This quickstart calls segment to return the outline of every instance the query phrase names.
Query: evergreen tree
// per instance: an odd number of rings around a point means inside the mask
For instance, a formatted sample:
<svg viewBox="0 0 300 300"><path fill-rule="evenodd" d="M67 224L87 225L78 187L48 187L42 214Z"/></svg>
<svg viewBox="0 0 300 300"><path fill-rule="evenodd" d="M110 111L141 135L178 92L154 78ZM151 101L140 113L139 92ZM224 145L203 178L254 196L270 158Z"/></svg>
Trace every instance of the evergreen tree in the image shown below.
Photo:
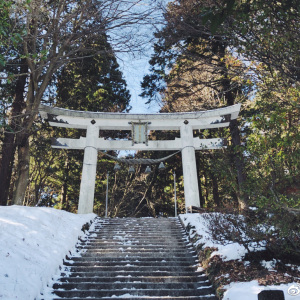
<svg viewBox="0 0 300 300"><path fill-rule="evenodd" d="M251 163L248 168L252 198L254 204L264 208L300 208L299 170L300 154L299 116L300 110L297 104L299 101L299 89L294 87L286 88L282 85L282 92L277 92L273 84L278 85L278 81L276 82L265 74L264 78L261 84L254 100L249 103L249 109L251 113L248 119L249 126L246 143L247 154Z"/></svg>
<svg viewBox="0 0 300 300"><path fill-rule="evenodd" d="M290 136L289 131L293 132L298 128L291 117L297 112L297 105L288 99L295 99L299 93L299 35L298 35L300 20L298 1L279 1L275 4L271 1L211 1L179 0L170 2L166 15L166 26L156 34L158 41L154 48L155 52L150 62L152 67L151 74L146 76L142 84L144 91L142 95L151 100L160 95L165 105L164 111L210 108L220 105L231 105L237 102L243 102L245 108L242 112L243 119L250 117L242 128L244 132L242 147L237 121L232 121L230 125L231 144L234 146L230 156L223 157L222 162L229 162L222 166L227 172L227 184L236 191L241 208L247 207L248 197L255 189L251 188L251 183L257 182L259 170L252 167L258 165L251 155L251 151L246 155L245 142L254 149L258 146L261 152L266 151L259 137L266 115L271 121L267 130L269 150L275 153L274 144L281 145L282 153L289 152L291 159L297 157L297 145L293 152L289 143L296 145L286 136ZM208 164L204 176L205 189L211 185L212 190L218 191L224 178L222 169L214 153L212 163ZM281 166L281 172L270 172L269 186L275 182L271 177L281 178L286 167ZM239 189L236 189L235 178L230 166L233 161L236 166ZM287 93L287 107L274 105L282 102L282 90ZM262 195L266 196L271 192L270 188L263 188L264 184L260 184ZM246 170L253 170L249 174L249 190L245 184ZM290 130L285 130L283 125L285 121L280 119L290 120ZM287 164L286 156L282 154L281 159ZM283 138L290 143L279 142ZM257 97L253 98L252 91L255 91ZM274 102L271 97L281 99ZM269 174L266 170L262 174ZM217 194L212 192L218 200ZM204 131L199 135L205 135ZM265 115L261 116L262 111Z"/></svg>
<svg viewBox="0 0 300 300"><path fill-rule="evenodd" d="M54 102L56 106L67 109L78 110L108 112L128 112L130 109L129 103L130 99L130 95L115 57L105 35L101 36L97 35L91 37L88 43L91 52L79 53L79 58L67 64L57 76L57 96ZM83 158L83 151L77 150L58 150L52 149L45 155L56 156L55 160L48 166L49 173L44 175L48 178L43 183L43 187L51 187L51 191L55 196L52 200L57 206L67 210L76 211L78 201ZM108 170L112 170L114 164L99 156L97 182L95 194L99 196L102 202L105 197L105 177ZM72 138L80 138L84 133L83 131L70 129L56 128L51 135L67 137ZM102 53L103 54L93 55L94 52ZM46 197L42 205L49 200ZM45 193L42 188L39 193ZM101 132L101 136L108 134ZM95 206L98 205L96 199ZM34 161L32 165L37 164Z"/></svg>
<svg viewBox="0 0 300 300"><path fill-rule="evenodd" d="M58 76L58 86L57 97L55 103L56 106L67 109L100 112L128 112L130 108L129 103L130 97L129 92L126 88L126 83L122 76L115 56L112 49L108 43L106 35L98 36L93 35L86 43L91 52L78 53L78 59L70 62L64 67ZM104 54L93 55L94 52Z"/></svg>
<svg viewBox="0 0 300 300"><path fill-rule="evenodd" d="M156 34L158 41L154 48L155 52L150 62L152 73L144 78L142 85L144 91L141 96L148 97L151 101L157 92L161 94L165 103L164 110L180 111L209 109L226 105L232 105L244 99L248 90L245 86L246 82L245 78L237 77L235 73L243 71L242 63L233 57L228 49L229 45L227 39L218 33L214 35L209 27L203 24L198 12L204 4L200 1L183 0L171 2L166 15L166 26ZM238 187L236 194L240 208L243 209L247 207L247 196L245 192L246 175L237 120L230 121L231 149L231 158L236 167Z"/></svg>
<svg viewBox="0 0 300 300"><path fill-rule="evenodd" d="M21 130L13 130L13 139L3 138L0 166L0 205L7 205L8 195L11 179L12 168L15 164L15 152L18 147L18 163L19 182L16 195L23 195L24 189L28 175L29 160L28 139L34 132L34 123L37 117L39 104L43 101L55 73L69 62L79 58L78 53L91 55L91 48L88 43L91 36L97 34L101 36L111 31L110 43L114 43L113 48L123 51L133 51L139 48L138 34L131 36L128 29L139 24L149 24L155 10L152 4L141 6L139 0L130 1L124 0L111 0L103 1L89 0L85 1L63 0L51 1L32 0L28 1L0 1L0 8L4 13L0 15L1 34L7 34L6 38L1 36L0 46L1 50L0 64L6 63L9 57L11 63L17 63L16 68L18 72L9 74L6 70L1 73L1 78L10 81L15 78L22 80L26 75L26 92L22 96L23 108L19 117L19 126ZM7 47L13 46L14 53L7 55ZM27 72L20 72L23 66L27 67ZM22 202L22 196L17 196L16 201ZM116 34L116 30L125 30L120 34ZM101 54L107 50L102 48L100 53L92 54ZM8 123L14 118L13 112ZM19 102L12 97L14 102ZM25 59L25 65L21 60Z"/></svg>

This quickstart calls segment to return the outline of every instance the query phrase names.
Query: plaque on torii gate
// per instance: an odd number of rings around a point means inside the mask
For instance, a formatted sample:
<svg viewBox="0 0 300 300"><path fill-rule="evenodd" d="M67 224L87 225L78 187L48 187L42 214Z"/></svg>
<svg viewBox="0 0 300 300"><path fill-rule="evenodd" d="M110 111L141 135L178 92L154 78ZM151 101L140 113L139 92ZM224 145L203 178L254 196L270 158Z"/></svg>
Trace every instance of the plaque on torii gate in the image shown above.
<svg viewBox="0 0 300 300"><path fill-rule="evenodd" d="M97 157L98 151L111 150L173 151L178 149L182 154L182 159L184 186L185 207L195 206L199 207L200 203L197 172L196 165L195 150L218 149L224 147L224 139L220 138L202 139L193 136L193 130L218 128L229 126L230 121L237 118L240 110L241 105L237 104L232 106L206 111L174 113L140 114L97 112L76 111L52 107L44 105L40 105L39 110L41 117L48 121L51 126L82 129L86 129L86 137L80 137L79 139L57 138L52 147L64 149L77 149L84 150L84 157L79 199L78 214L93 213L94 195L96 175ZM131 130L133 134L132 140L110 140L99 137L99 130ZM148 140L147 132L153 130L180 130L180 137L173 140Z"/></svg>

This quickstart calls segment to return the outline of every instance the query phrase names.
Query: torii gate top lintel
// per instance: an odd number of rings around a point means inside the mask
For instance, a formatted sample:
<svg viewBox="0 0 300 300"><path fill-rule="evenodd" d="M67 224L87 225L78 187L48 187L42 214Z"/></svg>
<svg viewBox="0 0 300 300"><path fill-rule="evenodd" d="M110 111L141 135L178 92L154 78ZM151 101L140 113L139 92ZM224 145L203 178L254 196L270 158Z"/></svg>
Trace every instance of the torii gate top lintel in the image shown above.
<svg viewBox="0 0 300 300"><path fill-rule="evenodd" d="M54 126L85 129L92 123L101 128L110 130L131 129L131 122L138 122L140 121L149 123L148 129L155 130L178 130L183 122L188 122L192 127L192 129L197 129L227 127L229 124L230 120L236 119L239 113L241 104L237 104L235 105L212 110L192 112L164 113L146 114L117 113L105 112L100 112L78 111L52 107L40 104L39 111L43 119L47 119L52 127Z"/></svg>

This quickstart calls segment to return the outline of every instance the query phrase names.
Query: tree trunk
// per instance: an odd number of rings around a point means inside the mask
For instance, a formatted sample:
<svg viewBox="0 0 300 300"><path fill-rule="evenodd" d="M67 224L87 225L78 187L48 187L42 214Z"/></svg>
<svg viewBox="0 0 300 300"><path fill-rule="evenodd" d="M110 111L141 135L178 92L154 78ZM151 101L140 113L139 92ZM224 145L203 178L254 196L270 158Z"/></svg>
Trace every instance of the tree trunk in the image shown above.
<svg viewBox="0 0 300 300"><path fill-rule="evenodd" d="M2 148L2 157L0 163L0 205L7 205L9 191L12 172L13 167L14 163L14 157L16 149L16 132L20 131L21 118L22 110L25 108L24 95L27 75L23 75L18 77L16 84L14 102L13 100L12 107L11 116L9 121L9 125L12 132L5 132L4 137ZM28 69L25 59L21 63L20 73L22 74L27 73Z"/></svg>
<svg viewBox="0 0 300 300"><path fill-rule="evenodd" d="M213 175L215 174L211 173L212 182L213 192L213 197L215 205L219 208L221 204L220 198L219 196L218 183L217 178Z"/></svg>
<svg viewBox="0 0 300 300"><path fill-rule="evenodd" d="M68 200L68 182L69 181L65 180L62 186L61 191L61 210L64 210L69 211Z"/></svg>
<svg viewBox="0 0 300 300"><path fill-rule="evenodd" d="M25 195L29 180L29 168L30 158L29 143L29 139L26 134L25 136L24 134L23 140L18 147L18 162L17 179L14 192L13 199L13 203L16 205L23 205Z"/></svg>
<svg viewBox="0 0 300 300"><path fill-rule="evenodd" d="M244 190L244 187L246 180L244 160L241 148L240 132L238 126L238 122L236 118L230 122L230 131L233 147L233 161L234 161L237 173L238 187L239 187L238 200L239 209L243 210L247 209L248 205L248 199L247 195ZM220 62L222 70L222 84L223 94L225 99L228 106L234 105L236 98L239 89L232 87L232 83L230 78L228 74L228 69L226 66L224 61ZM226 48L226 44L221 41L216 41L214 47L214 51L218 51L219 57L225 57Z"/></svg>
<svg viewBox="0 0 300 300"><path fill-rule="evenodd" d="M0 171L0 205L7 205L9 190L11 178L14 159L14 155L16 147L15 144L15 134L13 133L5 133L4 138L2 149L2 155Z"/></svg>
<svg viewBox="0 0 300 300"><path fill-rule="evenodd" d="M196 160L197 164L197 168L198 172L197 170L198 178L198 184L200 200L200 207L204 207L205 201L204 197L203 196L203 191L201 183L201 176L200 169L201 163L201 159L200 155L195 156L198 158Z"/></svg>
<svg viewBox="0 0 300 300"><path fill-rule="evenodd" d="M206 206L207 207L209 200L209 193L208 180L206 175L204 172L204 183L205 191L205 195L204 199Z"/></svg>
<svg viewBox="0 0 300 300"><path fill-rule="evenodd" d="M200 207L204 207L205 201L205 199L203 195L203 189L201 183L201 179L199 176L199 187L200 203Z"/></svg>
<svg viewBox="0 0 300 300"><path fill-rule="evenodd" d="M239 190L238 197L238 204L240 209L243 210L247 208L248 204L248 198L244 190L244 186L246 179L244 168L244 160L241 149L240 132L238 126L238 121L235 119L230 122L230 132L232 140L233 146L233 159L237 173L237 177ZM240 87L235 87L232 85L232 81L228 73L228 69L223 58L225 58L226 54L226 48L227 44L225 40L219 39L215 39L212 44L212 52L217 54L215 55L220 58L219 63L220 68L222 77L221 78L222 93L227 105L230 106L235 104L237 94L240 90Z"/></svg>
<svg viewBox="0 0 300 300"><path fill-rule="evenodd" d="M64 177L63 184L61 190L61 209L67 210L68 212L68 195L67 197L68 190L68 186L69 168L69 164L68 155L65 161L64 168Z"/></svg>
<svg viewBox="0 0 300 300"><path fill-rule="evenodd" d="M240 209L243 210L247 209L248 205L248 200L247 193L245 193L244 189L244 185L246 181L245 168L243 155L241 149L240 133L237 120L232 120L230 124L230 130L233 146L233 150L232 154L236 169L239 188L238 198L239 206Z"/></svg>

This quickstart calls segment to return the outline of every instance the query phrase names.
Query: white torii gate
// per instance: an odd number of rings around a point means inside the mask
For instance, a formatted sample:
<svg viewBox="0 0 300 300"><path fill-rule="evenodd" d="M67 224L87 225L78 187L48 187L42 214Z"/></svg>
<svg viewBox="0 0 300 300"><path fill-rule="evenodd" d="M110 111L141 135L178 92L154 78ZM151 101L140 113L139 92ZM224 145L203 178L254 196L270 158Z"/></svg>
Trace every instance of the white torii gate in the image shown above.
<svg viewBox="0 0 300 300"><path fill-rule="evenodd" d="M52 147L66 149L79 149L84 150L84 157L80 190L78 214L92 213L93 209L96 171L98 150L137 150L150 151L165 150L169 151L174 150L181 150L183 170L185 202L185 207L194 206L199 207L200 204L195 154L195 150L210 149L219 149L223 147L224 142L223 138L201 139L193 136L193 130L202 129L209 129L229 126L230 120L237 119L240 109L240 103L232 106L212 110L195 112L181 113L134 114L124 113L90 112L69 110L60 108L55 108L44 105L40 105L39 110L41 117L49 121L50 126L84 129L86 130L86 137L80 137L80 139L58 138ZM131 130L133 134L132 141L126 140L110 140L99 137L99 130ZM152 130L180 130L180 138L175 138L175 140L148 140L147 133Z"/></svg>

